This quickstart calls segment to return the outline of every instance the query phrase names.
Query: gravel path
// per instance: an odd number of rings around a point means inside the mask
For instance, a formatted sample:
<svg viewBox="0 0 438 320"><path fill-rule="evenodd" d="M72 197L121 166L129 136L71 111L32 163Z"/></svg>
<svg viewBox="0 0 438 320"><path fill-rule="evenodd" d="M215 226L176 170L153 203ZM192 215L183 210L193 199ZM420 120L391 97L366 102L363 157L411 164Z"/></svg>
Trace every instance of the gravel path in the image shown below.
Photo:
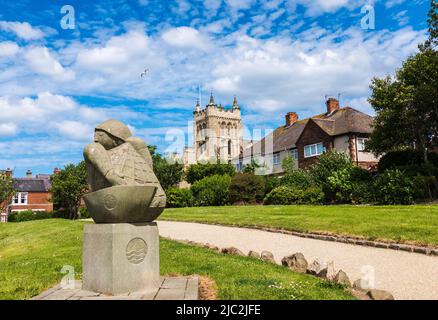
<svg viewBox="0 0 438 320"><path fill-rule="evenodd" d="M327 262L333 261L335 269L341 269L345 271L352 281L363 277L364 273L370 274L370 270L374 270L375 288L386 290L392 293L396 299L431 299L438 300L438 257L387 249L374 248L334 242L303 238L295 236L250 229L180 222L158 221L160 235L166 237L179 240L190 240L198 242L213 244L222 248L232 246L236 247L245 253L251 250L259 252L266 249L274 254L275 259L279 264L282 257L301 251L310 263L317 258Z"/></svg>

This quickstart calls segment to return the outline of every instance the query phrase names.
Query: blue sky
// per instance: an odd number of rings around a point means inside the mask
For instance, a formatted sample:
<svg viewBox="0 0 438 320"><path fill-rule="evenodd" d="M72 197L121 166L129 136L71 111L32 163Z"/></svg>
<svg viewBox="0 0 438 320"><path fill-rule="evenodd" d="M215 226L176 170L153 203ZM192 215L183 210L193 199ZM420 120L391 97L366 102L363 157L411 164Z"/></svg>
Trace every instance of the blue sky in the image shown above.
<svg viewBox="0 0 438 320"><path fill-rule="evenodd" d="M325 95L341 96L341 106L349 105L372 115L368 102L370 78L393 73L426 37L428 0L351 1L343 0L191 0L79 1L0 1L0 168L15 168L15 176L22 176L28 168L35 173L49 173L55 168L82 160L82 147L91 140L94 126L107 118L116 118L128 123L136 135L159 147L160 152L178 151L189 142L187 133L200 85L202 89L202 104L206 103L212 90L217 101L229 107L235 94L242 109L244 125L249 128L247 139L254 128L271 129L283 124L284 114L295 110L301 118L323 112ZM74 8L74 29L65 29L60 24L66 14L60 10L66 3ZM361 23L369 11L363 11L366 5L375 12L375 29L364 29ZM140 74L147 67L149 74L141 79Z"/></svg>

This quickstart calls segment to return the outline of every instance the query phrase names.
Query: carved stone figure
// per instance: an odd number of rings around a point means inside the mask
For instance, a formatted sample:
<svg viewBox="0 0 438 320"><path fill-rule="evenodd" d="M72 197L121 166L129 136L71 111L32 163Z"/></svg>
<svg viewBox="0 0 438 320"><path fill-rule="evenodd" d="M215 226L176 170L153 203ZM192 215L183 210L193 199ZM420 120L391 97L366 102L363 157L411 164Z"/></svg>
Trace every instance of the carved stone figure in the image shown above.
<svg viewBox="0 0 438 320"><path fill-rule="evenodd" d="M107 120L96 127L95 132L94 143L87 145L84 151L84 156L87 167L89 185L91 192L84 197L87 207L96 223L121 223L150 222L157 218L165 208L166 196L153 170L152 158L145 142L139 138L133 137L131 132L126 125L116 120Z"/></svg>

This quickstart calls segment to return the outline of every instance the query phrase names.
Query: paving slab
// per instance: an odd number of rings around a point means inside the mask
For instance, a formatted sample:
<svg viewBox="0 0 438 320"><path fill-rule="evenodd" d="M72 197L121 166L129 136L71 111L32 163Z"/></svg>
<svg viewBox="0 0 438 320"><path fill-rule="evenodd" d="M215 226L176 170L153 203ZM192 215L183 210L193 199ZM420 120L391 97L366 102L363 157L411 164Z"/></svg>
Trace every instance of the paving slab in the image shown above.
<svg viewBox="0 0 438 320"><path fill-rule="evenodd" d="M82 285L81 281L76 281L73 288L69 287L65 288L59 284L30 299L33 300L185 300L198 300L198 286L199 281L197 276L190 276L186 277L160 277L160 286L157 290L152 290L136 292L132 292L115 296L107 295L82 289Z"/></svg>

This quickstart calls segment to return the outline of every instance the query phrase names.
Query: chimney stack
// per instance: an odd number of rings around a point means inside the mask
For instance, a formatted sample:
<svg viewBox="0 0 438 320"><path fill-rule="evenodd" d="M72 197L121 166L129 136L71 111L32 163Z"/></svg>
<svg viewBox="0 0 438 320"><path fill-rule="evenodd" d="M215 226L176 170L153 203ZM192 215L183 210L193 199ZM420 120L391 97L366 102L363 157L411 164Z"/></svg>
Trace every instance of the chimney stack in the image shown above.
<svg viewBox="0 0 438 320"><path fill-rule="evenodd" d="M26 175L27 178L32 178L32 171L31 170L27 170Z"/></svg>
<svg viewBox="0 0 438 320"><path fill-rule="evenodd" d="M335 111L339 109L340 107L339 100L338 100L334 98L328 98L326 102L327 108L327 114L330 114Z"/></svg>
<svg viewBox="0 0 438 320"><path fill-rule="evenodd" d="M298 121L298 117L297 113L293 112L288 112L285 117L286 121L286 127L287 127L293 124Z"/></svg>
<svg viewBox="0 0 438 320"><path fill-rule="evenodd" d="M13 176L13 171L9 168L8 167L5 171L6 176L11 177Z"/></svg>

